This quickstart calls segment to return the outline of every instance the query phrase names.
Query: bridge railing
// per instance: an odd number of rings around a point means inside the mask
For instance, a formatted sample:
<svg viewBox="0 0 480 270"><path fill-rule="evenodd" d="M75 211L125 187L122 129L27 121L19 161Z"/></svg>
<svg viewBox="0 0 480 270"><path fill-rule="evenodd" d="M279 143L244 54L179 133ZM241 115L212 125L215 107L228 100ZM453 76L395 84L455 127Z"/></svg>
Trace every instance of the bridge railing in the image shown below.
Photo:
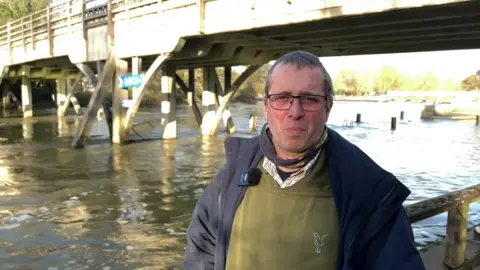
<svg viewBox="0 0 480 270"><path fill-rule="evenodd" d="M445 255L443 262L447 269L458 269L463 266L463 270L472 269L480 265L480 252L471 258L465 259L465 255L467 239L467 231L469 208L470 203L480 200L480 185L476 185L470 187L406 206L405 208L410 223L414 223L443 213L448 212L447 224L445 242Z"/></svg>
<svg viewBox="0 0 480 270"><path fill-rule="evenodd" d="M18 49L23 47L23 51L36 50L36 44L40 41L48 40L48 55L54 56L54 46L53 41L55 37L83 30L84 37L86 37L88 28L145 15L159 13L172 9L195 5L213 0L61 0L53 2L46 8L17 20L11 21L4 25L0 26L0 52L8 51L9 62L12 63L12 56L14 49L16 54ZM111 12L108 12L109 5Z"/></svg>

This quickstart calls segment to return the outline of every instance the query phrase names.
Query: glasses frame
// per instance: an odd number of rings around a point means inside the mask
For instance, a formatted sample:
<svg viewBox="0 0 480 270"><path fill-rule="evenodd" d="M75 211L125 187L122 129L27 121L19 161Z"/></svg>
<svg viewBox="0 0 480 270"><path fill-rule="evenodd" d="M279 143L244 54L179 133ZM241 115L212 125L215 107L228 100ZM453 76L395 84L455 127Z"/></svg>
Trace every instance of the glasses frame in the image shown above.
<svg viewBox="0 0 480 270"><path fill-rule="evenodd" d="M309 110L305 109L302 102L302 98L309 97L319 97L323 98L326 103L328 101L326 96L320 95L315 95L311 94L305 95L301 95L283 94L270 94L266 96L269 101L270 106L275 110L284 111L288 111L291 107L292 106L295 99L298 99L301 106L304 111L319 111L321 110L321 106L319 110ZM292 101L290 102L290 106L286 109L278 109L273 106L272 107L272 102L271 97L273 96L287 96L292 97Z"/></svg>

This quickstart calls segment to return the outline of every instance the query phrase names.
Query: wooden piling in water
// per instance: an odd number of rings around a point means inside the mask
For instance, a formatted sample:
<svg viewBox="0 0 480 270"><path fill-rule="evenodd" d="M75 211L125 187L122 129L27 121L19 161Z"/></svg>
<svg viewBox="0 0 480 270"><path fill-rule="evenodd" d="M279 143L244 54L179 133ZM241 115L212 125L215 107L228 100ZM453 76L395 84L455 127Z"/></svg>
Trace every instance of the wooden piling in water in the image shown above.
<svg viewBox="0 0 480 270"><path fill-rule="evenodd" d="M359 113L357 113L356 118L356 123L361 123L361 114Z"/></svg>
<svg viewBox="0 0 480 270"><path fill-rule="evenodd" d="M478 115L476 115L476 124L477 126L480 125L480 116Z"/></svg>
<svg viewBox="0 0 480 270"><path fill-rule="evenodd" d="M256 130L257 126L257 116L251 115L250 114L249 126L249 130L250 132L254 132Z"/></svg>
<svg viewBox="0 0 480 270"><path fill-rule="evenodd" d="M396 117L392 117L391 120L391 130L396 130L396 126L397 120L396 122Z"/></svg>
<svg viewBox="0 0 480 270"><path fill-rule="evenodd" d="M401 111L400 114L400 120L404 120L404 111Z"/></svg>

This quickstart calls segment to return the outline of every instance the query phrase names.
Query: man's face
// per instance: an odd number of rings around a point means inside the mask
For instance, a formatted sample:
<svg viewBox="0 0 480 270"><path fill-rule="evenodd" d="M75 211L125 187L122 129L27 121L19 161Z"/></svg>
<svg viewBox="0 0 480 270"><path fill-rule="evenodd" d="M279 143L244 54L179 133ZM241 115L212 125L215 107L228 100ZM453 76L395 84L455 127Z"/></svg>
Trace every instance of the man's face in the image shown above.
<svg viewBox="0 0 480 270"><path fill-rule="evenodd" d="M323 99L319 111L308 111L303 109L300 100L296 98L289 109L285 110L279 110L271 107L271 100L264 99L264 114L273 137L273 141L277 155L283 158L290 158L297 157L320 139L329 115L332 103L331 99L329 99L329 104ZM318 95L325 96L323 78L323 71L319 68L311 68L307 67L299 69L293 64L280 64L273 71L270 84L269 95L278 94L290 94L295 96L312 95Z"/></svg>

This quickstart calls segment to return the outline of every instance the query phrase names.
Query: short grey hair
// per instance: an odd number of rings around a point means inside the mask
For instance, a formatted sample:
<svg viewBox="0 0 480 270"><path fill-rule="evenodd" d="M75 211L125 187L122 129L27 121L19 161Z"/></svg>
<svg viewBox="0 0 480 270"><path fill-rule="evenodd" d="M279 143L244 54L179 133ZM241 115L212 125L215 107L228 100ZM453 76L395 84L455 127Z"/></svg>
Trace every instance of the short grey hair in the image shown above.
<svg viewBox="0 0 480 270"><path fill-rule="evenodd" d="M279 58L273 65L270 69L268 73L266 78L265 89L265 97L268 95L270 88L272 74L276 67L281 64L291 64L296 65L299 69L307 67L310 68L319 68L322 70L324 79L324 90L327 100L333 99L334 95L333 87L331 78L324 66L320 61L318 57L308 52L302 51L294 51L286 54Z"/></svg>

